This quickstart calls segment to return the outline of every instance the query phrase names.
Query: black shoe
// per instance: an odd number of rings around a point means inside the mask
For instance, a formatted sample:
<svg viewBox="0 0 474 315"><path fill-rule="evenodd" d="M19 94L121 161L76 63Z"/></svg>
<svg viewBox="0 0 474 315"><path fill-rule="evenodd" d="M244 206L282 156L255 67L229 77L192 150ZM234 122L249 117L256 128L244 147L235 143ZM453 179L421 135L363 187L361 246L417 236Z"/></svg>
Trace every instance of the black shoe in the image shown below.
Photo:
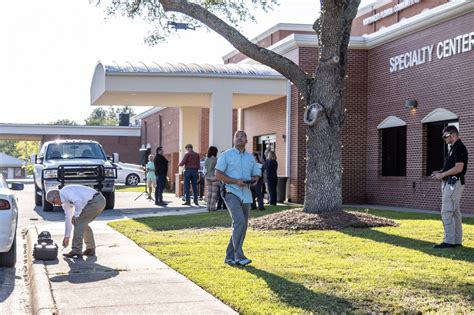
<svg viewBox="0 0 474 315"><path fill-rule="evenodd" d="M199 206L199 203L198 202L194 202L195 205L198 206Z"/></svg>
<svg viewBox="0 0 474 315"><path fill-rule="evenodd" d="M260 207L259 210L263 211L266 210L264 207Z"/></svg>
<svg viewBox="0 0 474 315"><path fill-rule="evenodd" d="M444 242L433 246L433 248L437 249L452 248L456 247L457 246L453 244L445 243Z"/></svg>
<svg viewBox="0 0 474 315"><path fill-rule="evenodd" d="M256 210L258 208L254 206L253 207L252 205L251 210Z"/></svg>
<svg viewBox="0 0 474 315"><path fill-rule="evenodd" d="M82 257L83 254L80 251L79 253L71 251L72 252L67 253L63 253L63 256L68 258L81 257Z"/></svg>
<svg viewBox="0 0 474 315"><path fill-rule="evenodd" d="M190 206L191 205L190 202L186 202L181 205L186 205Z"/></svg>
<svg viewBox="0 0 474 315"><path fill-rule="evenodd" d="M453 246L458 247L463 247L463 245L461 244L456 244Z"/></svg>
<svg viewBox="0 0 474 315"><path fill-rule="evenodd" d="M241 266L245 266L253 262L252 261L252 260L248 258L243 258L245 259L240 259L242 260L235 261L235 265Z"/></svg>
<svg viewBox="0 0 474 315"><path fill-rule="evenodd" d="M232 259L225 259L224 263L229 265L231 266L235 266L237 261Z"/></svg>

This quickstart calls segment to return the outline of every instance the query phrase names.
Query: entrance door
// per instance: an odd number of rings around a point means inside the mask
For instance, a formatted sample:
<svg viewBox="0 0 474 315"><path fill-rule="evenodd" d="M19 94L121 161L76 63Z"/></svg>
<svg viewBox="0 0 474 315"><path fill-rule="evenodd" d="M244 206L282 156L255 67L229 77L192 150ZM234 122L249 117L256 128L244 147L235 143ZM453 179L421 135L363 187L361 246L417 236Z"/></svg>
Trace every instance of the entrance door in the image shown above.
<svg viewBox="0 0 474 315"><path fill-rule="evenodd" d="M271 151L275 152L276 146L276 136L275 134L272 134L268 135L258 136L257 146L257 150L260 154L261 159L262 158L265 151Z"/></svg>

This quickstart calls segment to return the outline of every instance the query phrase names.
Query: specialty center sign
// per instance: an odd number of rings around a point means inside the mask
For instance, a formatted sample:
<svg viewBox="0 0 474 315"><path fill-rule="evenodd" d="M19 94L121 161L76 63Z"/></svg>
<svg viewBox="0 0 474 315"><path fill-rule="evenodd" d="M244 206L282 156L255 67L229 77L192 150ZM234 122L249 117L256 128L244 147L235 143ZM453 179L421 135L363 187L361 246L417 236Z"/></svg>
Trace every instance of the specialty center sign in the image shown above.
<svg viewBox="0 0 474 315"><path fill-rule="evenodd" d="M419 48L390 58L389 63L389 67L390 73L406 69L430 62L435 58L440 60L446 58L456 55L469 52L474 49L474 32L470 32L437 43Z"/></svg>

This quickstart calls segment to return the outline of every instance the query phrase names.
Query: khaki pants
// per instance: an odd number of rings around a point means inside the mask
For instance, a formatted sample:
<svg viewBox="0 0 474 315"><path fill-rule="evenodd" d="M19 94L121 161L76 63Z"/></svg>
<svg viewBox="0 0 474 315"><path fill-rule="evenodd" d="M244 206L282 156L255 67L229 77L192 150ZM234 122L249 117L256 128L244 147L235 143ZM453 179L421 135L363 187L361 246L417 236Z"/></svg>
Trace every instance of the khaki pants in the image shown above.
<svg viewBox="0 0 474 315"><path fill-rule="evenodd" d="M95 245L94 236L92 230L89 225L96 217L98 215L102 212L105 207L106 202L104 196L99 193L92 198L86 205L77 219L76 217L76 223L74 226L73 238L72 243L72 252L77 253L82 253L83 241L86 245L86 249L95 249Z"/></svg>
<svg viewBox="0 0 474 315"><path fill-rule="evenodd" d="M458 179L453 188L445 182L443 181L441 185L442 195L442 203L441 214L444 231L443 243L451 244L462 244L462 218L460 208L460 202L464 187Z"/></svg>

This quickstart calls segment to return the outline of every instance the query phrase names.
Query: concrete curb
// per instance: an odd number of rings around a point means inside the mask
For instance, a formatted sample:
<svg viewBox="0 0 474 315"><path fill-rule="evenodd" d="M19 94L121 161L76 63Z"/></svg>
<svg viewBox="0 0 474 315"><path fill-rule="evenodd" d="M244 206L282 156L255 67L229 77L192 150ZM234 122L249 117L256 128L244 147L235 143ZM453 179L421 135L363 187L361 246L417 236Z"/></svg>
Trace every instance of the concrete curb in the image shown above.
<svg viewBox="0 0 474 315"><path fill-rule="evenodd" d="M50 314L58 314L52 294L49 280L44 262L40 260L34 262L32 253L34 244L37 240L38 232L36 227L27 230L26 234L27 242L27 264L29 283L29 288L31 296L31 305L32 313L36 315L37 314L43 315Z"/></svg>

